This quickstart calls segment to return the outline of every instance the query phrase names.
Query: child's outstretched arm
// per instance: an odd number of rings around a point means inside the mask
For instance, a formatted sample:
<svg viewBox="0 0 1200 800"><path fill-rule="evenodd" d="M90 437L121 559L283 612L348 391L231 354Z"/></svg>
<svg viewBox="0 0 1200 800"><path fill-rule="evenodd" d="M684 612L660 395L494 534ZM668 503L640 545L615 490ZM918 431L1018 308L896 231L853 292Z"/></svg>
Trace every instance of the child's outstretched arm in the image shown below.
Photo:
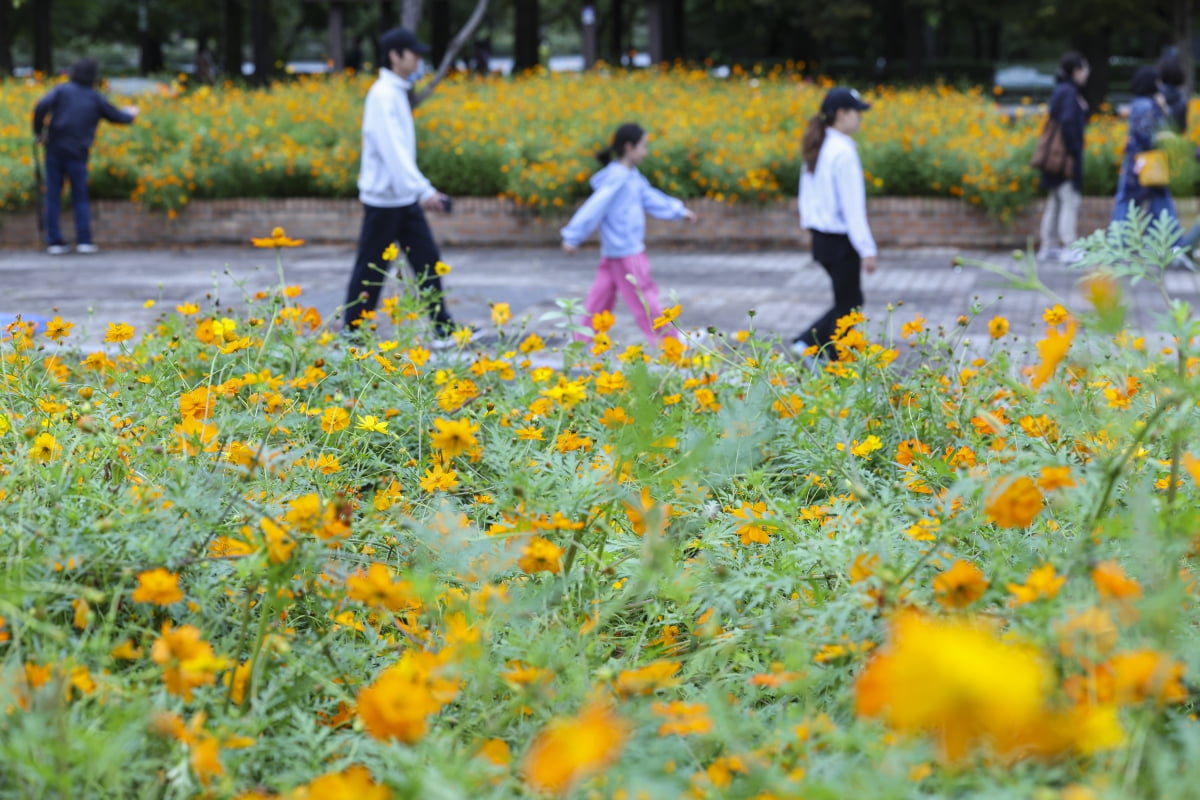
<svg viewBox="0 0 1200 800"><path fill-rule="evenodd" d="M669 220L680 219L695 220L696 215L685 206L683 201L672 197L645 182L642 186L641 196L643 207L646 213L656 218Z"/></svg>
<svg viewBox="0 0 1200 800"><path fill-rule="evenodd" d="M576 212L566 226L560 229L564 250L571 253L598 228L623 182L613 181L596 190Z"/></svg>

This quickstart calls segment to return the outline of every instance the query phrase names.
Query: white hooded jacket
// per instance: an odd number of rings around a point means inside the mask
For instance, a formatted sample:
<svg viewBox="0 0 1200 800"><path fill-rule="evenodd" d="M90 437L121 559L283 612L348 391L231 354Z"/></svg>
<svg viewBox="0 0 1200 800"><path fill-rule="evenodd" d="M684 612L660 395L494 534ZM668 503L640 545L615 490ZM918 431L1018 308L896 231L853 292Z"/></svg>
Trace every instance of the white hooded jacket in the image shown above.
<svg viewBox="0 0 1200 800"><path fill-rule="evenodd" d="M408 94L411 84L390 70L384 67L367 94L363 116L361 166L358 180L359 198L364 205L378 207L401 207L421 202L437 192L417 167L415 129Z"/></svg>

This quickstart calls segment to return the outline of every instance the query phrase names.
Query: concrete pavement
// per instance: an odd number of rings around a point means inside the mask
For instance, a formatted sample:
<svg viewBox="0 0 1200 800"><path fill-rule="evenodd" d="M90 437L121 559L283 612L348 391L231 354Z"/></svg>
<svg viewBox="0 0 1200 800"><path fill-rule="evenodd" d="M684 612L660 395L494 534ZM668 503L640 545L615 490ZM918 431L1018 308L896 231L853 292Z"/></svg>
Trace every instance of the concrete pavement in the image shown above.
<svg viewBox="0 0 1200 800"><path fill-rule="evenodd" d="M96 255L49 256L40 252L0 251L0 318L60 316L77 324L70 340L83 349L99 348L107 322L124 321L144 331L158 314L186 301L237 307L256 291L278 285L274 251L245 248L103 251ZM826 310L832 298L826 273L804 252L650 252L653 273L666 304L682 303L684 328L713 328L728 332L751 327L764 333L789 338ZM947 249L883 251L877 274L864 276L865 310L873 327L888 323L888 306L895 308L890 324L892 332L919 313L933 325L951 326L975 304L984 310L969 332L975 351L987 352L986 320L997 314L1007 317L1017 338L1040 336L1045 298L1004 288L1000 279L979 269L952 269L952 260L960 252ZM598 256L594 249L570 257L555 249L451 249L442 256L454 269L445 281L450 309L458 321L489 328L489 302L509 302L515 318L530 314L533 328L544 335L555 333L554 323L540 319L562 297L582 298L589 287ZM343 297L354 253L347 247L309 246L281 251L287 283L303 286L302 301L316 308L330 320ZM1149 333L1164 304L1154 288L1144 285L1134 288L1130 326ZM1076 284L1079 274L1057 264L1043 267L1043 280L1064 297L1081 304ZM1200 295L1195 275L1174 271L1167 276L1170 293L1196 302ZM618 306L614 338L619 344L642 341L627 311ZM1011 266L1012 253L960 253ZM393 279L384 294L401 288Z"/></svg>

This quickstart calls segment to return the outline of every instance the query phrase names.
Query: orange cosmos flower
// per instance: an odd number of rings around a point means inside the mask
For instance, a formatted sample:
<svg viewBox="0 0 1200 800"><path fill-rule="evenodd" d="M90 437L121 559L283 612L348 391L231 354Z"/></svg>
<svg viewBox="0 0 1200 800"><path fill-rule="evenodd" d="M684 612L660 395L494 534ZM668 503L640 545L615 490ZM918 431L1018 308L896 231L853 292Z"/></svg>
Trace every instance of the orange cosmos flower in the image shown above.
<svg viewBox="0 0 1200 800"><path fill-rule="evenodd" d="M182 600L184 596L179 587L179 576L161 567L138 574L138 585L132 594L132 599L136 602L144 602L162 606L166 606Z"/></svg>
<svg viewBox="0 0 1200 800"><path fill-rule="evenodd" d="M944 607L961 609L978 600L986 590L989 584L983 573L971 562L959 559L951 567L934 578L933 585L936 601Z"/></svg>
<svg viewBox="0 0 1200 800"><path fill-rule="evenodd" d="M988 519L1002 528L1021 528L1029 526L1044 507L1044 498L1041 491L1031 478L1025 476L1020 476L1015 479L1001 484L991 494L985 504L985 511Z"/></svg>
<svg viewBox="0 0 1200 800"><path fill-rule="evenodd" d="M523 773L528 784L535 790L559 796L567 796L580 781L603 770L617 760L629 735L629 725L607 707L594 703L582 710L576 717L556 719L536 738L523 763Z"/></svg>
<svg viewBox="0 0 1200 800"><path fill-rule="evenodd" d="M284 248L297 247L304 244L304 239L292 239L287 237L283 227L274 227L269 238L252 238L251 241L254 247L261 248Z"/></svg>

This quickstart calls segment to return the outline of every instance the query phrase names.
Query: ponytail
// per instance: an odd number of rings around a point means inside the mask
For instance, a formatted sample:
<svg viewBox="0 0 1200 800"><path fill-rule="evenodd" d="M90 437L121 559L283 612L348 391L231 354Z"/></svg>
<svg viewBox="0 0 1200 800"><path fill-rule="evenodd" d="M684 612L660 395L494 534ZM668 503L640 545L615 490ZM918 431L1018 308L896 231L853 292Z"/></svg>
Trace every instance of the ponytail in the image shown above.
<svg viewBox="0 0 1200 800"><path fill-rule="evenodd" d="M807 169L810 173L815 171L817 161L826 136L826 130L827 126L824 115L818 114L810 119L802 139L802 159Z"/></svg>
<svg viewBox="0 0 1200 800"><path fill-rule="evenodd" d="M623 157L627 149L638 144L646 135L646 131L640 126L634 123L627 123L620 126L615 132L610 146L596 153L596 158L601 164L606 166L615 159Z"/></svg>

